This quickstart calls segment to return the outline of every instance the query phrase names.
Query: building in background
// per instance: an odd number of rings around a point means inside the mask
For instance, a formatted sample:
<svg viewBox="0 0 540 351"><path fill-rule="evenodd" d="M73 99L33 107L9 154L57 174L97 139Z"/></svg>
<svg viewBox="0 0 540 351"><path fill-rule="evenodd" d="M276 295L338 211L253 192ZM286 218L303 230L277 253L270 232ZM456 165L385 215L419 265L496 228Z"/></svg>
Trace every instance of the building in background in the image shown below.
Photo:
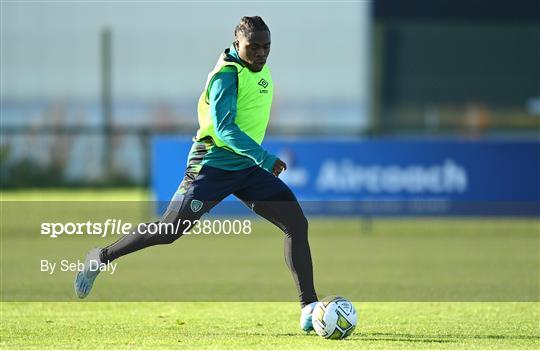
<svg viewBox="0 0 540 351"><path fill-rule="evenodd" d="M148 139L154 133L171 133L193 136L197 128L196 103L209 72L223 50L232 43L234 29L241 16L258 14L263 17L272 31L272 52L269 61L276 87L275 99L270 134L346 134L359 135L369 127L369 78L370 2L332 4L328 3L301 4L263 3L247 6L243 3L202 3L42 2L2 2L2 129L3 165L12 171L3 173L5 184L53 182L60 173L73 183L97 183L113 179L118 182L147 182L148 156ZM54 174L51 179L45 174Z"/></svg>
<svg viewBox="0 0 540 351"><path fill-rule="evenodd" d="M373 88L374 128L377 133L385 134L473 136L526 135L537 137L540 117L540 2L527 0L518 2L481 0L433 1L416 0L401 2L386 0L374 1L373 59L374 83Z"/></svg>
<svg viewBox="0 0 540 351"><path fill-rule="evenodd" d="M273 42L269 63L276 86L269 136L288 136L312 138L356 138L369 136L487 137L537 138L540 118L540 12L538 1L526 0L516 5L507 1L407 1L378 0L338 3L327 2L301 3L192 3L14 2L2 3L1 34L1 174L3 187L32 186L149 184L150 140L156 134L192 136L196 129L196 102L208 74L222 50L232 42L234 27L242 15L261 15L270 26Z"/></svg>

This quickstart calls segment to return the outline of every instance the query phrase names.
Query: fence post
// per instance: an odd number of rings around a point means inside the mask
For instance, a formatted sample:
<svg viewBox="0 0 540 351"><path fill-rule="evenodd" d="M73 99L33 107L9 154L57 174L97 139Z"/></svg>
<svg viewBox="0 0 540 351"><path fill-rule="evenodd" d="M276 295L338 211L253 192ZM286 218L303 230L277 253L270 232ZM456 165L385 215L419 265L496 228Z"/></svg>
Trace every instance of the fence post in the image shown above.
<svg viewBox="0 0 540 351"><path fill-rule="evenodd" d="M105 141L103 158L104 164L104 179L110 179L113 175L113 161L112 128L112 33L110 28L105 27L101 29L100 38L100 54L101 58L100 62L101 76L101 103L103 120L102 124Z"/></svg>

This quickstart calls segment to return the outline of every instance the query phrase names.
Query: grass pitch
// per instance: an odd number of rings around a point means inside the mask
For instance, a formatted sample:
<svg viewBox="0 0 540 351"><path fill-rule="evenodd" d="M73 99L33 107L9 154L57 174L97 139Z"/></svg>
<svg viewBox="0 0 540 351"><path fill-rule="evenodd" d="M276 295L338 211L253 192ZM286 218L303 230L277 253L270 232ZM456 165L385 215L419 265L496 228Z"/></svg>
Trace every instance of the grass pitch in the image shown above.
<svg viewBox="0 0 540 351"><path fill-rule="evenodd" d="M89 247L104 243L94 238L42 238L36 231L42 214L54 209L54 204L39 204L24 216L24 221L15 220L17 215L7 201L2 208L2 288L0 343L1 349L540 349L540 304L538 300L538 259L540 236L538 219L422 219L376 220L369 224L353 219L314 219L310 221L310 240L314 260L316 285L321 296L338 293L353 300L359 314L358 327L349 339L340 341L325 340L312 333L307 335L299 330L299 305L293 301L296 294L288 271L284 263L279 230L264 222L254 223L254 234L238 239L223 236L183 238L173 245L149 249L122 259L117 276L100 276L88 301L77 301L73 295L72 284L73 274L68 272L51 276L37 272L38 258L82 258ZM147 198L146 193L129 191L77 192L52 191L2 193L2 201L34 200L141 201ZM75 203L51 214L57 221L79 213L81 209ZM107 212L106 206L91 206Z"/></svg>
<svg viewBox="0 0 540 351"><path fill-rule="evenodd" d="M217 303L192 302L170 303L100 303L40 303L36 302L22 303L2 303L2 349L536 349L540 348L539 313L538 303L375 303L355 303L359 313L359 323L354 333L347 340L325 340L312 333L307 335L298 329L299 310L296 303Z"/></svg>

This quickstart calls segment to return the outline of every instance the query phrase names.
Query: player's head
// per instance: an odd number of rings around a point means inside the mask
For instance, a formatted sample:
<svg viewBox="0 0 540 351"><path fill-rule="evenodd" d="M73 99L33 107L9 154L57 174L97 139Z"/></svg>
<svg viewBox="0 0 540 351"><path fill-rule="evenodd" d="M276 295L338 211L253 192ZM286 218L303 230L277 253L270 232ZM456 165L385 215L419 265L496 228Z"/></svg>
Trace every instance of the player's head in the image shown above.
<svg viewBox="0 0 540 351"><path fill-rule="evenodd" d="M241 59L251 71L257 72L261 71L265 63L270 52L271 38L269 29L261 17L257 16L249 17L245 16L241 18L240 22L235 29L235 38L234 45Z"/></svg>

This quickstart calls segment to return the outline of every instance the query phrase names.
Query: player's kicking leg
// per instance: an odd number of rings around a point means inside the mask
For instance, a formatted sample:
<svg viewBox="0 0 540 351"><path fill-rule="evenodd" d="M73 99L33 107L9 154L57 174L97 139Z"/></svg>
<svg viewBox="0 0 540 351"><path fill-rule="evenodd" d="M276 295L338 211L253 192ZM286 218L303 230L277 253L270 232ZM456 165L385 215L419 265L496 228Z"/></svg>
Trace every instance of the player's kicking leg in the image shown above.
<svg viewBox="0 0 540 351"><path fill-rule="evenodd" d="M85 260L83 269L77 273L74 283L75 294L81 299L86 298L91 291L95 280L101 271L97 268L101 264L110 262L115 259L128 254L151 246L163 244L170 244L180 237L186 228L180 225L177 233L168 233L168 232L152 234L135 231L123 237L111 245L104 248L96 248L92 249L88 252ZM161 222L172 223L176 226L176 222L179 218L171 221L167 218L167 214L172 215L172 209L179 206L177 201L173 199L170 204L165 216L162 218ZM179 216L180 211L174 212Z"/></svg>
<svg viewBox="0 0 540 351"><path fill-rule="evenodd" d="M173 223L178 230L174 232L160 232L153 234L135 231L103 249L93 249L88 252L83 270L76 275L74 286L76 295L82 299L88 296L100 271L93 269L96 263L108 263L120 257L151 246L169 244L181 237L185 230L189 230L192 223L199 218L232 192L232 181L228 179L223 179L223 171L208 167L203 167L195 174L188 171L178 190L160 221L162 223Z"/></svg>
<svg viewBox="0 0 540 351"><path fill-rule="evenodd" d="M97 248L93 248L87 253L85 261L83 270L77 273L76 278L74 282L75 291L77 296L82 299L86 297L90 292L93 286L94 281L100 271L98 268L101 262L100 257L99 258L101 249Z"/></svg>

